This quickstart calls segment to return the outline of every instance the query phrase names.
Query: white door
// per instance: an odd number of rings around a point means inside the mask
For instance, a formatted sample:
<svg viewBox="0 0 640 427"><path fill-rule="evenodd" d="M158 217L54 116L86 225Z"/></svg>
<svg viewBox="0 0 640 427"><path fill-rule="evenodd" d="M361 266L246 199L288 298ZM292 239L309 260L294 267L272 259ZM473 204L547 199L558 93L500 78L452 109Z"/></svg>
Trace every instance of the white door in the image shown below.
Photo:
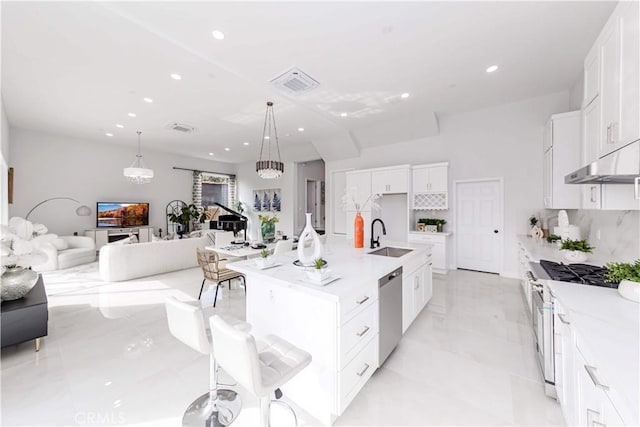
<svg viewBox="0 0 640 427"><path fill-rule="evenodd" d="M464 182L458 182L456 189L456 210L457 262L457 268L496 273L500 273L501 266L502 226L502 197L501 180L495 179Z"/></svg>

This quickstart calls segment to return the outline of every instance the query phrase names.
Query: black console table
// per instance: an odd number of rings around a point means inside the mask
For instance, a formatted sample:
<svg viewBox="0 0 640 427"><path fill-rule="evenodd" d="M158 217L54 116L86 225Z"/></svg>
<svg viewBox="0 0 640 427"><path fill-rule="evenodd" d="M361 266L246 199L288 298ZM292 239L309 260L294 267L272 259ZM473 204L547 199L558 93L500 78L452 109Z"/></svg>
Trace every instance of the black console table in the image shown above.
<svg viewBox="0 0 640 427"><path fill-rule="evenodd" d="M39 352L40 346L40 338L48 335L48 303L43 281L41 274L36 284L32 290L21 299L2 302L0 305L0 340L2 348L35 339L35 350Z"/></svg>

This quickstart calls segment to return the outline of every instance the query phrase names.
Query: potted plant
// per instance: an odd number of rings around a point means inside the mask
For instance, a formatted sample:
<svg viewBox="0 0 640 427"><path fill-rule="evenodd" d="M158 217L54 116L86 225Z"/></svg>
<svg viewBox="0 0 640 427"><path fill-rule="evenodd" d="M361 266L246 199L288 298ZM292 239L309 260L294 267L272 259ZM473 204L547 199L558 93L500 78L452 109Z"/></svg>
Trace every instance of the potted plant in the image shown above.
<svg viewBox="0 0 640 427"><path fill-rule="evenodd" d="M607 263L606 266L608 270L608 273L605 281L611 283L619 283L618 291L621 296L625 298L636 302L640 302L640 259L638 259L633 263Z"/></svg>
<svg viewBox="0 0 640 427"><path fill-rule="evenodd" d="M268 249L264 248L260 253L260 257L255 259L255 261L256 265L260 268L265 268L270 266L274 264L273 258L271 257L271 253Z"/></svg>
<svg viewBox="0 0 640 427"><path fill-rule="evenodd" d="M177 231L181 238L186 233L188 233L190 228L191 223L204 223L207 216L205 211L194 204L190 204L182 207L178 213L174 212L166 215L171 222L176 223L180 225L180 231Z"/></svg>
<svg viewBox="0 0 640 427"><path fill-rule="evenodd" d="M270 242L275 239L275 224L279 223L279 219L276 215L271 216L267 215L258 215L258 217L261 222L261 233L262 239L265 244Z"/></svg>
<svg viewBox="0 0 640 427"><path fill-rule="evenodd" d="M310 279L316 282L321 282L326 279L330 277L330 270L326 266L326 261L321 257L314 260L313 265L313 269L307 270L307 274Z"/></svg>
<svg viewBox="0 0 640 427"><path fill-rule="evenodd" d="M592 252L594 248L585 240L572 240L568 239L563 241L560 248L563 253L564 258L572 262L583 262L587 260L587 254Z"/></svg>
<svg viewBox="0 0 640 427"><path fill-rule="evenodd" d="M552 244L555 243L560 247L562 242L561 241L561 237L557 235L553 234L551 234L546 237L547 242Z"/></svg>
<svg viewBox="0 0 640 427"><path fill-rule="evenodd" d="M443 228L447 221L443 219L436 219L436 224L438 232L443 232Z"/></svg>
<svg viewBox="0 0 640 427"><path fill-rule="evenodd" d="M537 225L538 221L538 220L535 216L531 215L529 219L531 229Z"/></svg>

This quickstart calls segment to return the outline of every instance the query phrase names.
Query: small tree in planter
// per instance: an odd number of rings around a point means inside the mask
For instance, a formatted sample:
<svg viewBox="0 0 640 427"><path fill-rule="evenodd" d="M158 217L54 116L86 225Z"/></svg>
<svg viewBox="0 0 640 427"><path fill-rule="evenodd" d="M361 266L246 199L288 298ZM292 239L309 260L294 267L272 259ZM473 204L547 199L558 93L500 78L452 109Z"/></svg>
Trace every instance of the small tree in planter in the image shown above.
<svg viewBox="0 0 640 427"><path fill-rule="evenodd" d="M315 281L320 282L326 279L330 276L330 272L328 268L326 268L326 261L321 257L314 260L313 265L313 269L307 271L308 276Z"/></svg>
<svg viewBox="0 0 640 427"><path fill-rule="evenodd" d="M605 281L611 283L619 283L618 292L625 298L636 302L640 302L640 258L633 263L608 263L606 266L608 270L608 273Z"/></svg>
<svg viewBox="0 0 640 427"><path fill-rule="evenodd" d="M167 214L168 217L171 222L179 224L181 229L178 233L181 237L186 233L188 233L192 223L204 223L206 219L206 213L203 209L198 207L194 204L190 204L182 207L180 212Z"/></svg>
<svg viewBox="0 0 640 427"><path fill-rule="evenodd" d="M268 249L264 248L260 253L260 257L255 260L257 266L261 268L264 268L273 265L274 263L273 259L271 257L271 253Z"/></svg>

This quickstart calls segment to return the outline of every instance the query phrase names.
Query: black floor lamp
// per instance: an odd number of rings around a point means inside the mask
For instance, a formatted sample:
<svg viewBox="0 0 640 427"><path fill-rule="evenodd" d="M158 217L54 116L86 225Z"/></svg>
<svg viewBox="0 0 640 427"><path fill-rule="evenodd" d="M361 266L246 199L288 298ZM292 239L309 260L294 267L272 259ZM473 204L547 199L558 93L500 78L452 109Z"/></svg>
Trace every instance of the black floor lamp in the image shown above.
<svg viewBox="0 0 640 427"><path fill-rule="evenodd" d="M50 198L40 202L33 207L25 216L25 220L29 218L30 214L37 208L42 205L50 201L57 200L70 200L79 204L80 205L76 210L76 215L81 216L87 216L91 215L91 209L87 206L81 204L78 200L68 197L53 197L55 198Z"/></svg>

